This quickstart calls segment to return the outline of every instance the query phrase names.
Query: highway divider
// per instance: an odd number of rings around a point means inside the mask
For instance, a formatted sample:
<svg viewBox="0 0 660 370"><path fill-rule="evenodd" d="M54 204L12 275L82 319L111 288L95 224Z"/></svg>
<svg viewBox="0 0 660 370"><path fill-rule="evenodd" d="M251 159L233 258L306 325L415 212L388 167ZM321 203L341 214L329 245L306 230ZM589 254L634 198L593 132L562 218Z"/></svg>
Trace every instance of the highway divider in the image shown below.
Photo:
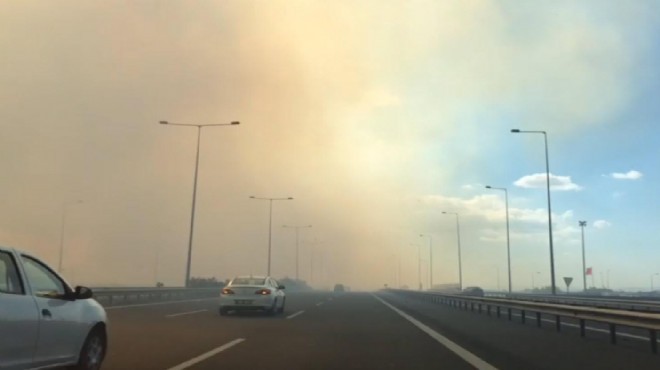
<svg viewBox="0 0 660 370"><path fill-rule="evenodd" d="M220 293L220 288L212 288L92 288L94 298L103 305L109 307L120 304L124 305L148 302L172 300L179 300L217 297Z"/></svg>
<svg viewBox="0 0 660 370"><path fill-rule="evenodd" d="M650 298L640 299L637 297L595 297L559 294L555 295L524 293L496 293L486 292L486 296L490 298L503 298L513 300L522 300L538 302L556 303L594 307L619 309L648 312L660 313L660 300L651 300Z"/></svg>
<svg viewBox="0 0 660 370"><path fill-rule="evenodd" d="M495 298L475 297L428 292L394 289L386 289L385 291L407 297L438 304L442 304L459 309L481 312L486 312L489 316L495 314L498 318L505 314L511 322L513 311L519 311L523 324L530 317L536 320L536 325L540 328L542 322L541 315L554 316L556 330L560 332L562 318L576 319L579 323L580 335L585 338L586 333L586 322L595 322L608 324L611 344L617 344L617 326L637 328L648 331L650 347L654 354L658 354L658 342L657 333L660 329L660 314L656 313L640 312L617 309L600 308L521 300Z"/></svg>

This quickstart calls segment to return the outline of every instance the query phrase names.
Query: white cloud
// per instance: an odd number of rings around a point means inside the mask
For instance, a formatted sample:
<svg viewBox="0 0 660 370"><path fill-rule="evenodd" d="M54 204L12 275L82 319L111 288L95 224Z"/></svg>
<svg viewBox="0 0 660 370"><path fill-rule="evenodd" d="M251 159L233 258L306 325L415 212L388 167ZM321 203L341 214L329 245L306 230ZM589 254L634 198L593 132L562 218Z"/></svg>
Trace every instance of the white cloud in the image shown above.
<svg viewBox="0 0 660 370"><path fill-rule="evenodd" d="M471 191L479 189L483 189L485 186L481 184L477 183L475 184L466 184L461 186L462 189L465 190Z"/></svg>
<svg viewBox="0 0 660 370"><path fill-rule="evenodd" d="M644 174L640 172L635 170L631 170L626 173L611 173L610 175L613 179L626 180L637 180L642 178Z"/></svg>
<svg viewBox="0 0 660 370"><path fill-rule="evenodd" d="M593 226L598 229L602 229L607 228L612 226L613 225L609 222L605 220L596 220L595 222L594 220Z"/></svg>
<svg viewBox="0 0 660 370"><path fill-rule="evenodd" d="M583 189L583 187L576 184L572 181L570 176L560 176L551 174L550 175L550 180L551 190L560 191L579 191ZM517 186L523 188L546 188L546 173L537 173L530 175L524 176L513 183Z"/></svg>

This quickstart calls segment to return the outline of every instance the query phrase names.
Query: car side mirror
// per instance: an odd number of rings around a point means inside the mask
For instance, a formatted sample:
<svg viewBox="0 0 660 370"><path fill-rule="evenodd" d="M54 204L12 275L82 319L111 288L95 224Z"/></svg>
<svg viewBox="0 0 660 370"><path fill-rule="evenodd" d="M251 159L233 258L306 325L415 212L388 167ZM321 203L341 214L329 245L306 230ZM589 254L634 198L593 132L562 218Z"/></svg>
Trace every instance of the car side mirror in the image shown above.
<svg viewBox="0 0 660 370"><path fill-rule="evenodd" d="M284 285L280 285L279 287L278 285L278 289L283 290L285 289L285 286Z"/></svg>
<svg viewBox="0 0 660 370"><path fill-rule="evenodd" d="M89 299L93 297L93 293L91 289L87 287L81 286L77 286L75 289L75 299Z"/></svg>

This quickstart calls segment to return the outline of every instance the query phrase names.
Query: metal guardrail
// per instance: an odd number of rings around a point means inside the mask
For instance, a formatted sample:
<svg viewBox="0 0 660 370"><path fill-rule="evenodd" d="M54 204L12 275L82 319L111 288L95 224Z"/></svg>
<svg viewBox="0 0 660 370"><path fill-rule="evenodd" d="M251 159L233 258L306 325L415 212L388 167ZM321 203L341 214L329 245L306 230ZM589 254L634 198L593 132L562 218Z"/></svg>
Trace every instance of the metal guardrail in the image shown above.
<svg viewBox="0 0 660 370"><path fill-rule="evenodd" d="M202 298L219 296L220 288L92 288L94 298L100 303L105 306L111 306L119 303L124 304L130 304L145 301L175 300L180 299Z"/></svg>
<svg viewBox="0 0 660 370"><path fill-rule="evenodd" d="M555 326L557 331L561 331L561 318L569 318L578 320L581 338L586 336L586 321L603 323L609 326L611 344L616 344L617 340L616 331L617 326L623 326L648 330L651 350L654 354L658 354L658 342L657 333L660 329L660 314L652 313L589 307L549 303L541 303L524 300L474 297L427 292L405 290L389 289L388 291L406 296L461 309L481 312L485 309L488 315L492 315L493 310L497 317L501 317L502 309L506 310L508 319L512 321L512 310L519 310L523 324L528 313L535 314L537 327L541 327L541 314L555 316Z"/></svg>
<svg viewBox="0 0 660 370"><path fill-rule="evenodd" d="M555 303L604 308L622 309L624 310L660 313L660 301L648 300L640 300L629 297L584 297L574 296L554 295L517 294L492 295L487 293L488 297L496 298L500 297L511 300L521 300L539 302Z"/></svg>

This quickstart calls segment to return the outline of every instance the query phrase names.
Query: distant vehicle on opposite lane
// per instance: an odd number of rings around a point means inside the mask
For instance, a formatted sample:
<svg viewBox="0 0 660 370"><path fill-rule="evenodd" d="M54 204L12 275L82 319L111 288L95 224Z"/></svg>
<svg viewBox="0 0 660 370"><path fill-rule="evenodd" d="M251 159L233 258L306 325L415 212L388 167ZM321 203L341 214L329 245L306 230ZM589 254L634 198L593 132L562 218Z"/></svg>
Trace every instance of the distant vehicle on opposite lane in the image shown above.
<svg viewBox="0 0 660 370"><path fill-rule="evenodd" d="M345 292L346 290L343 284L336 284L334 287L334 292L336 293L341 292Z"/></svg>
<svg viewBox="0 0 660 370"><path fill-rule="evenodd" d="M285 306L286 296L284 292L285 287L277 282L274 278L265 276L240 276L233 279L222 289L219 301L219 315L225 315L232 311L263 311L268 314L283 313Z"/></svg>
<svg viewBox="0 0 660 370"><path fill-rule="evenodd" d="M0 247L0 368L7 369L49 368L67 366L76 369L100 369L107 349L106 313L102 306L92 298L92 291L88 288L79 286L73 289L56 273L48 266L36 258L11 248Z"/></svg>
<svg viewBox="0 0 660 370"><path fill-rule="evenodd" d="M460 294L462 295L480 297L484 297L484 292L482 288L478 287L466 287Z"/></svg>

